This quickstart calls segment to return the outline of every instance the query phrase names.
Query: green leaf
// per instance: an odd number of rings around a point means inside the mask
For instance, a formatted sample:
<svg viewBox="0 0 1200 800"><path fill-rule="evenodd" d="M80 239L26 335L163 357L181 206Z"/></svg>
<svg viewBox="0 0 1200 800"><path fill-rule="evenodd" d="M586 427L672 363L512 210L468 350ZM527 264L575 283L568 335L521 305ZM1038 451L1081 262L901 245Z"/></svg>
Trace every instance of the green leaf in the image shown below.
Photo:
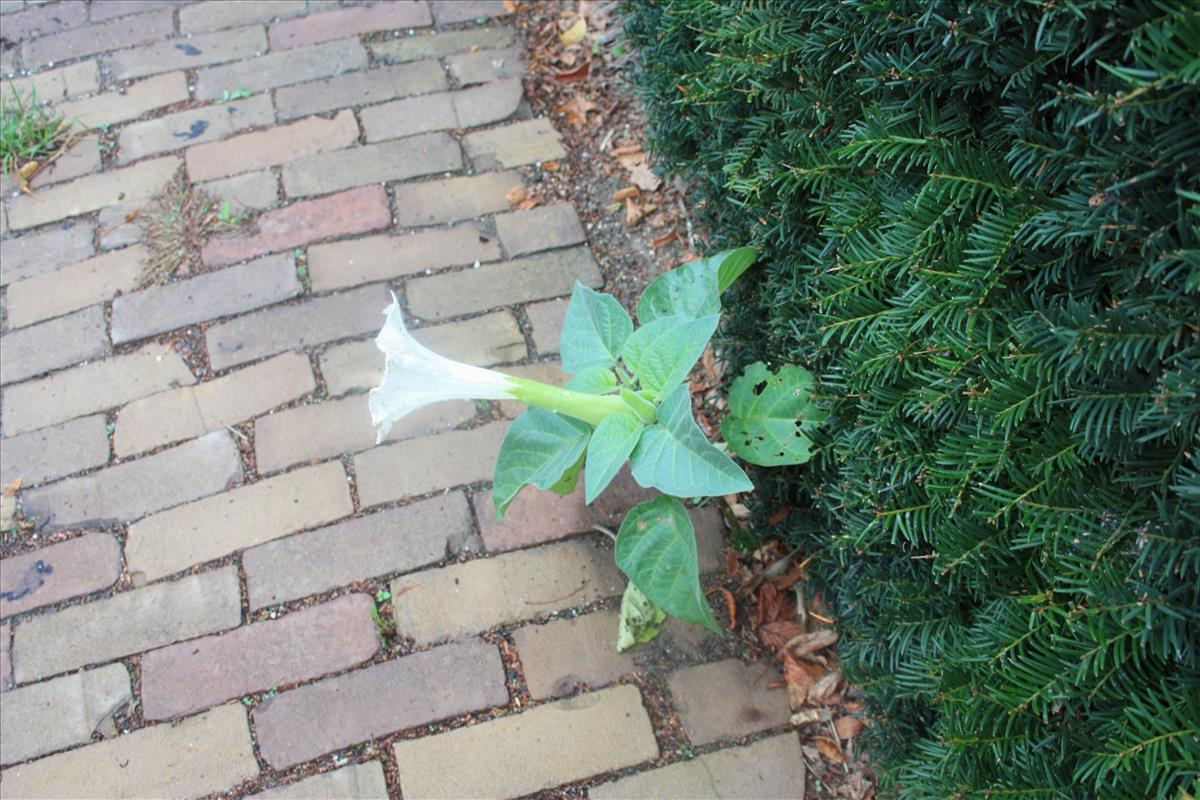
<svg viewBox="0 0 1200 800"><path fill-rule="evenodd" d="M719 259L718 268L718 290L723 293L753 264L757 256L757 250L752 247L743 247L716 254L712 259Z"/></svg>
<svg viewBox="0 0 1200 800"><path fill-rule="evenodd" d="M641 386L652 391L657 399L672 390L685 379L715 331L719 318L717 313L697 319L683 316L661 317L641 326L626 342L622 354L623 362L636 376Z"/></svg>
<svg viewBox="0 0 1200 800"><path fill-rule="evenodd" d="M626 406L645 423L651 424L657 421L657 410L653 403L641 393L636 393L622 386L619 391L620 397Z"/></svg>
<svg viewBox="0 0 1200 800"><path fill-rule="evenodd" d="M610 393L617 390L618 386L617 377L613 371L605 367L590 367L577 371L566 384L564 388L585 393L601 395Z"/></svg>
<svg viewBox="0 0 1200 800"><path fill-rule="evenodd" d="M719 628L700 587L697 547L693 528L685 508L675 497L660 496L630 510L620 528L615 549L616 564L645 596L668 613L685 621L704 626L719 634Z"/></svg>
<svg viewBox="0 0 1200 800"><path fill-rule="evenodd" d="M795 465L807 462L812 456L812 441L806 434L807 429L824 420L825 414L812 401L813 378L806 370L794 365L785 365L776 373L771 373L761 361L748 367L733 383L728 400L729 415L722 421L722 434L730 449L746 461L763 466Z"/></svg>
<svg viewBox="0 0 1200 800"><path fill-rule="evenodd" d="M688 386L680 385L664 399L658 409L658 424L648 427L643 433L631 456L632 474L639 484L646 487L654 487L668 494L685 497L716 496L753 489L752 484L743 471L727 456L710 443L692 418Z"/></svg>
<svg viewBox="0 0 1200 800"><path fill-rule="evenodd" d="M616 362L626 341L633 332L633 324L628 314L616 299L609 295L596 292L576 282L566 314L560 339L560 348L563 370L573 374L590 367L610 367Z"/></svg>
<svg viewBox="0 0 1200 800"><path fill-rule="evenodd" d="M659 632L659 627L666 617L666 613L659 608L630 581L623 595L621 604L618 633L617 650L621 652L637 644L647 643L655 638Z"/></svg>
<svg viewBox="0 0 1200 800"><path fill-rule="evenodd" d="M581 453L575 463L564 471L557 482L549 488L549 491L559 495L564 496L571 494L576 488L580 472L584 464L585 453Z"/></svg>
<svg viewBox="0 0 1200 800"><path fill-rule="evenodd" d="M533 484L542 489L551 489L584 453L592 429L584 422L537 407L529 409L516 419L509 428L500 449L494 473L493 496L497 519L502 520L506 509L525 485Z"/></svg>
<svg viewBox="0 0 1200 800"><path fill-rule="evenodd" d="M745 247L724 251L679 267L658 277L648 286L639 299L637 309L638 322L643 325L661 317L675 315L697 317L719 313L721 307L720 296L753 262L756 256L755 248Z"/></svg>
<svg viewBox="0 0 1200 800"><path fill-rule="evenodd" d="M585 503L590 504L604 490L626 461L636 445L644 427L642 421L632 413L618 413L605 417L595 429L587 447L585 482Z"/></svg>

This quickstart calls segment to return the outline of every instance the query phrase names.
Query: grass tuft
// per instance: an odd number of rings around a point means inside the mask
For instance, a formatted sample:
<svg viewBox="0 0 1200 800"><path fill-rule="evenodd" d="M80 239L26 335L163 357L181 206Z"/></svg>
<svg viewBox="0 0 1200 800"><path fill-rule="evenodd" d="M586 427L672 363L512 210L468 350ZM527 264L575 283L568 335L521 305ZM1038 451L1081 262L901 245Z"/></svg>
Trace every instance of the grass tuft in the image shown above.
<svg viewBox="0 0 1200 800"><path fill-rule="evenodd" d="M205 191L188 182L179 172L149 203L138 215L145 243L149 251L147 266L139 278L139 286L144 287L163 283L182 270L198 271L200 267L200 248L214 234L243 231L250 225L248 218L233 214L228 203L221 203Z"/></svg>
<svg viewBox="0 0 1200 800"><path fill-rule="evenodd" d="M39 162L45 157L57 153L64 142L70 125L62 116L53 114L49 107L37 101L36 89L31 88L26 94L14 88L0 106L0 167L5 172L15 172L30 162Z"/></svg>

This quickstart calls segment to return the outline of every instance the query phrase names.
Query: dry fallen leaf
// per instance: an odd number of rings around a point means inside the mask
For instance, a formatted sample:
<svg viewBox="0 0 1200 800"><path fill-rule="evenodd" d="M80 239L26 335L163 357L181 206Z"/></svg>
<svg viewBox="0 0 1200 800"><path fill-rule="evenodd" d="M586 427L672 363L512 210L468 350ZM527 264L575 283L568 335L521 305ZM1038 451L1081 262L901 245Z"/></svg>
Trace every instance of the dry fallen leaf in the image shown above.
<svg viewBox="0 0 1200 800"><path fill-rule="evenodd" d="M838 736L842 741L854 738L860 732L863 727L863 722L861 718L847 715L839 718L835 721L834 726Z"/></svg>
<svg viewBox="0 0 1200 800"><path fill-rule="evenodd" d="M629 199L638 197L641 191L635 186L630 185L623 188L613 194L612 199L615 202L621 202Z"/></svg>
<svg viewBox="0 0 1200 800"><path fill-rule="evenodd" d="M677 229L673 228L666 233L651 240L652 247L656 249L666 245L678 238Z"/></svg>
<svg viewBox="0 0 1200 800"><path fill-rule="evenodd" d="M556 109L556 113L561 113L565 115L569 124L576 128L586 127L588 123L588 112L599 112L599 106L594 102L584 97L580 94L576 94L565 104Z"/></svg>
<svg viewBox="0 0 1200 800"><path fill-rule="evenodd" d="M503 5L505 9L506 13L510 14L514 13L518 10L519 6L519 2L516 0L503 0Z"/></svg>
<svg viewBox="0 0 1200 800"><path fill-rule="evenodd" d="M527 194L526 190L523 186L519 186L506 193L506 200L511 205L517 205L526 199Z"/></svg>
<svg viewBox="0 0 1200 800"><path fill-rule="evenodd" d="M625 201L625 223L630 226L636 225L646 214L646 210L636 202L632 197Z"/></svg>
<svg viewBox="0 0 1200 800"><path fill-rule="evenodd" d="M28 194L32 194L29 184L29 181L39 168L39 162L35 161L29 161L24 164L16 171L15 175L19 190L23 193Z"/></svg>
<svg viewBox="0 0 1200 800"><path fill-rule="evenodd" d="M630 178L632 182L644 191L656 191L662 183L662 179L651 170L648 164L643 162L630 169Z"/></svg>
<svg viewBox="0 0 1200 800"><path fill-rule="evenodd" d="M825 708L804 708L792 714L789 722L795 726L817 722L828 722L831 716L829 710Z"/></svg>
<svg viewBox="0 0 1200 800"><path fill-rule="evenodd" d="M845 759L840 748L836 742L829 738L823 737L816 737L812 741L825 758L838 764L845 764Z"/></svg>
<svg viewBox="0 0 1200 800"><path fill-rule="evenodd" d="M581 16L574 24L559 36L560 41L564 47L569 47L581 41L587 35L587 21Z"/></svg>
<svg viewBox="0 0 1200 800"><path fill-rule="evenodd" d="M822 629L809 633L803 633L794 637L786 643L785 647L798 657L803 658L833 645L838 641L838 635L836 631L826 629Z"/></svg>
<svg viewBox="0 0 1200 800"><path fill-rule="evenodd" d="M4 496L13 496L22 488L22 479L18 479L2 487L2 492Z"/></svg>
<svg viewBox="0 0 1200 800"><path fill-rule="evenodd" d="M542 200L534 195L523 200L517 204L518 209L529 210L541 204Z"/></svg>
<svg viewBox="0 0 1200 800"><path fill-rule="evenodd" d="M588 76L590 68L590 61L585 61L578 67L567 71L553 74L553 80L566 83L579 81L584 79Z"/></svg>
<svg viewBox="0 0 1200 800"><path fill-rule="evenodd" d="M641 144L636 142L615 146L612 151L613 155L620 156L642 153L643 148Z"/></svg>
<svg viewBox="0 0 1200 800"><path fill-rule="evenodd" d="M549 172L556 172L559 170L560 166L558 161L547 161L542 164L543 170Z"/></svg>
<svg viewBox="0 0 1200 800"><path fill-rule="evenodd" d="M804 634L804 628L795 621L787 620L779 620L762 625L759 630L760 637L764 645L776 651L783 650L788 642Z"/></svg>
<svg viewBox="0 0 1200 800"><path fill-rule="evenodd" d="M834 700L842 678L840 671L835 670L828 673L814 684L808 693L808 702L816 704L831 704Z"/></svg>

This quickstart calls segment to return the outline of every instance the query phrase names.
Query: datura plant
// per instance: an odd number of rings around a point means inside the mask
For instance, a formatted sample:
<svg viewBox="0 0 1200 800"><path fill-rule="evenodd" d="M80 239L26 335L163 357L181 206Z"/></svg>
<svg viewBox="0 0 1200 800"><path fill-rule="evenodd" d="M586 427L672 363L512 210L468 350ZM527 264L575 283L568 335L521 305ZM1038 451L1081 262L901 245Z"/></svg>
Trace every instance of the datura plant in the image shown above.
<svg viewBox="0 0 1200 800"><path fill-rule="evenodd" d="M387 357L382 385L370 392L369 408L381 440L395 421L427 404L454 399L516 399L530 407L511 424L499 452L492 485L497 520L528 484L565 495L573 491L582 471L587 504L602 493L628 459L635 481L662 494L631 509L620 527L615 544L616 564L630 580L622 604L619 649L653 638L666 614L719 631L700 584L696 539L684 500L749 491L753 484L726 450L755 465L801 464L811 457L810 429L825 417L813 401L811 375L791 364L772 373L762 362L751 365L732 385L721 430L727 448L710 443L693 418L687 378L718 326L721 294L754 262L755 250L742 247L696 261L662 275L649 285L636 304L638 327L615 298L576 284L565 317L560 346L563 370L572 376L563 388L460 363L438 355L418 343L405 327L397 301L386 310L386 322L375 342Z"/></svg>

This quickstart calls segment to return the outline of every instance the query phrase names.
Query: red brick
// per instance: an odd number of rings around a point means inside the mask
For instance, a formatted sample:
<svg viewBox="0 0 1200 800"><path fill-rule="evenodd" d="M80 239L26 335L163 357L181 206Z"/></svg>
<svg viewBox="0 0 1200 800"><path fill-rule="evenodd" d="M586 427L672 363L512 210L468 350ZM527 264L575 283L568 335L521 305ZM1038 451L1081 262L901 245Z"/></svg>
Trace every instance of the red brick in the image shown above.
<svg viewBox="0 0 1200 800"><path fill-rule="evenodd" d="M202 258L205 264L230 264L267 253L285 250L325 239L381 229L391 224L391 215L385 190L380 184L356 188L315 200L299 202L285 208L265 213L257 219L258 233L250 237L213 239L202 248Z"/></svg>
<svg viewBox="0 0 1200 800"><path fill-rule="evenodd" d="M166 9L157 12L119 19L97 25L76 28L30 41L24 44L22 51L24 63L28 66L38 66L86 56L155 41L171 36L174 28L173 11Z"/></svg>
<svg viewBox="0 0 1200 800"><path fill-rule="evenodd" d="M120 547L112 535L107 533L90 533L85 535L0 561L0 617L7 617L73 597L104 589L116 582L122 572Z"/></svg>
<svg viewBox="0 0 1200 800"><path fill-rule="evenodd" d="M371 614L373 599L365 594L350 594L321 605L306 608L278 619L250 624L221 635L188 641L150 652L142 660L142 708L146 719L164 719L199 711L243 695L349 668L372 657L380 646Z"/></svg>
<svg viewBox="0 0 1200 800"><path fill-rule="evenodd" d="M348 147L358 138L358 127L352 111L346 109L330 120L312 117L290 124L239 135L220 142L211 142L190 147L185 155L188 173L192 181L204 181L259 169L289 161L300 157Z"/></svg>
<svg viewBox="0 0 1200 800"><path fill-rule="evenodd" d="M427 26L433 23L427 4L422 0L391 0L381 5L343 8L331 12L278 22L271 26L269 38L272 50L283 50L330 41L373 31Z"/></svg>

